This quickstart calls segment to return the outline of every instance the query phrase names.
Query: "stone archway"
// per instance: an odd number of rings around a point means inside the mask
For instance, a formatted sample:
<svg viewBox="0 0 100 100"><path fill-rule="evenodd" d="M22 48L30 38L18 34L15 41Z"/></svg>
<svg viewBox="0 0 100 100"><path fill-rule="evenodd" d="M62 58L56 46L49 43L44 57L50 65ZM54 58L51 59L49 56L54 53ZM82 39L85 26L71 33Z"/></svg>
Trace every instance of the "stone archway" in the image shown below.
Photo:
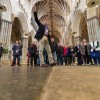
<svg viewBox="0 0 100 100"><path fill-rule="evenodd" d="M11 39L11 46L10 46L12 49L12 45L18 40L22 40L22 29L23 31L22 26L18 18L16 17L13 22L12 26Z"/></svg>
<svg viewBox="0 0 100 100"><path fill-rule="evenodd" d="M29 33L27 32L29 32L28 28L28 24L27 19L23 13L21 12L19 12L15 14L16 18L15 16L12 27L12 31L14 27L15 29L14 28L15 32L12 36L11 34L11 38L13 35L17 35L15 36L16 38L15 37L14 41L18 39L19 41L19 38L22 42L23 46L23 50L22 53L23 51L22 56L22 60L25 61L26 61L27 58L26 57L28 45L28 39ZM14 22L15 22L15 23L14 24ZM13 26L14 25L16 26Z"/></svg>
<svg viewBox="0 0 100 100"><path fill-rule="evenodd" d="M80 33L81 39L86 39L89 43L89 39L87 26L87 21L86 16L83 15L81 18L79 30L80 30Z"/></svg>
<svg viewBox="0 0 100 100"><path fill-rule="evenodd" d="M28 28L28 24L27 19L23 13L21 12L19 12L14 15L18 18L19 18L20 22L22 26L23 30L22 29L23 34L28 34L28 30L29 32Z"/></svg>
<svg viewBox="0 0 100 100"><path fill-rule="evenodd" d="M82 13L80 10L79 12L77 12L74 18L73 29L72 33L75 32L76 34L74 35L74 39L75 45L77 42L81 42L84 37L88 42L89 40L88 32L87 25L87 13L86 12Z"/></svg>

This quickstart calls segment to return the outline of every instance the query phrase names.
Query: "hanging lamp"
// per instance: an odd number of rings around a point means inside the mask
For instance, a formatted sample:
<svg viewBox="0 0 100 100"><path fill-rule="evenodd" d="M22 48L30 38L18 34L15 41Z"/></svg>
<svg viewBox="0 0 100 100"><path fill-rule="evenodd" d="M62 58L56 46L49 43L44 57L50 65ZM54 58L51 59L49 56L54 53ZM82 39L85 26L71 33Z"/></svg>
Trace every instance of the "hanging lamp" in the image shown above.
<svg viewBox="0 0 100 100"><path fill-rule="evenodd" d="M95 7L99 2L99 0L87 0L87 6L90 7Z"/></svg>
<svg viewBox="0 0 100 100"><path fill-rule="evenodd" d="M0 5L0 12L4 12L8 9L5 8L7 7L1 4Z"/></svg>

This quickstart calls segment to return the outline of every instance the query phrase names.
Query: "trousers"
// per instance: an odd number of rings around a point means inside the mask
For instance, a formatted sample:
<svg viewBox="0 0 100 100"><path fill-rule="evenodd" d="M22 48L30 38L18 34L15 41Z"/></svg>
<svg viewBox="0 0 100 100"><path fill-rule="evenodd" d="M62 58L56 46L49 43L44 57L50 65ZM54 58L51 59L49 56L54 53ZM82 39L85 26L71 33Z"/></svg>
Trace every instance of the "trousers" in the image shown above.
<svg viewBox="0 0 100 100"><path fill-rule="evenodd" d="M43 37L39 42L39 55L40 61L40 65L45 64L44 62L43 51L44 47L46 50L48 55L48 59L50 64L54 63L51 51L50 45L48 39L48 37L47 36L43 36Z"/></svg>

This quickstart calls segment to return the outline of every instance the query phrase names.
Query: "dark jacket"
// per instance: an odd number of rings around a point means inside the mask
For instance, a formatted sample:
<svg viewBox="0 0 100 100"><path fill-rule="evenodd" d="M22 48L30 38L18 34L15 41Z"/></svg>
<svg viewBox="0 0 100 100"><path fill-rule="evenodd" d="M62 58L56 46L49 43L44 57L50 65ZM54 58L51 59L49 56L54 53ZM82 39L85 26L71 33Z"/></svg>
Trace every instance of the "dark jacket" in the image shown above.
<svg viewBox="0 0 100 100"><path fill-rule="evenodd" d="M31 56L32 55L36 55L37 51L37 46L34 44L32 44L28 49L28 50Z"/></svg>
<svg viewBox="0 0 100 100"><path fill-rule="evenodd" d="M56 52L57 48L57 44L54 42L50 42L51 51L52 53Z"/></svg>
<svg viewBox="0 0 100 100"><path fill-rule="evenodd" d="M3 47L1 45L0 50L0 58L2 56L3 52Z"/></svg>
<svg viewBox="0 0 100 100"><path fill-rule="evenodd" d="M73 48L69 47L68 50L68 55L67 53L68 57L73 57L74 54L75 56L75 48L71 47Z"/></svg>
<svg viewBox="0 0 100 100"><path fill-rule="evenodd" d="M39 42L40 38L41 40L43 36L44 36L45 30L45 25L44 25L39 21L37 16L37 12L34 12L35 21L37 24L39 28L36 33L35 37Z"/></svg>
<svg viewBox="0 0 100 100"><path fill-rule="evenodd" d="M59 54L63 55L63 47L61 46L57 46L57 48L56 53Z"/></svg>
<svg viewBox="0 0 100 100"><path fill-rule="evenodd" d="M80 46L75 46L75 50L76 56L80 56L81 54L81 46L79 45Z"/></svg>
<svg viewBox="0 0 100 100"><path fill-rule="evenodd" d="M20 52L19 50L20 54L21 55L22 55L22 51L23 45L21 44L19 44L19 46Z"/></svg>
<svg viewBox="0 0 100 100"><path fill-rule="evenodd" d="M18 44L19 45L15 44L12 48L13 52L13 56L17 56L16 55L20 56L20 45ZM18 51L18 52L15 51L19 50Z"/></svg>

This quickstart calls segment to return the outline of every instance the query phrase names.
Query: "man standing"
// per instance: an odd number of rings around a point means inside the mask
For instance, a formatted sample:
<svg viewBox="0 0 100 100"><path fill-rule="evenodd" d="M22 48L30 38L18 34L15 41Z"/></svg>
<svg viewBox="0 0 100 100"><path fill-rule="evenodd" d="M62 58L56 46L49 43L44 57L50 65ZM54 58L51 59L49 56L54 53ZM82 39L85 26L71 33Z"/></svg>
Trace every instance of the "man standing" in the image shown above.
<svg viewBox="0 0 100 100"><path fill-rule="evenodd" d="M20 65L20 46L18 41L16 41L16 42L12 48L13 52L13 61L11 66L17 65L16 64L16 60L17 58L17 63L19 67Z"/></svg>
<svg viewBox="0 0 100 100"><path fill-rule="evenodd" d="M3 50L2 43L0 43L0 68L1 66L1 58L3 54Z"/></svg>
<svg viewBox="0 0 100 100"><path fill-rule="evenodd" d="M49 35L49 31L46 19L45 21L41 23L38 19L36 9L36 7L33 7L34 14L35 20L39 28L35 36L35 37L39 42L39 51L40 65L41 67L45 67L49 66L44 63L43 52L44 46L48 54L48 58L51 66L55 65L52 55L49 43L48 39Z"/></svg>
<svg viewBox="0 0 100 100"><path fill-rule="evenodd" d="M54 60L55 61L57 62L57 56L56 52L57 48L57 45L54 39L55 38L51 38L51 40L50 44L52 53Z"/></svg>
<svg viewBox="0 0 100 100"><path fill-rule="evenodd" d="M95 65L99 65L98 64L100 65L100 52L99 42L96 40L95 39L93 36L92 41L90 44L91 46L91 57L93 58L94 62Z"/></svg>
<svg viewBox="0 0 100 100"><path fill-rule="evenodd" d="M63 47L60 42L59 42L57 46L57 52L56 50L57 54L57 64L59 65L63 65Z"/></svg>
<svg viewBox="0 0 100 100"><path fill-rule="evenodd" d="M75 51L77 58L77 59L78 64L76 65L82 65L82 57L81 52L80 48L81 50L81 46L78 42L77 45L75 47Z"/></svg>
<svg viewBox="0 0 100 100"><path fill-rule="evenodd" d="M34 65L36 65L36 61L35 63L36 58L37 48L36 44L32 43L28 50L30 55L30 63L32 67L33 65L33 59L34 61Z"/></svg>

